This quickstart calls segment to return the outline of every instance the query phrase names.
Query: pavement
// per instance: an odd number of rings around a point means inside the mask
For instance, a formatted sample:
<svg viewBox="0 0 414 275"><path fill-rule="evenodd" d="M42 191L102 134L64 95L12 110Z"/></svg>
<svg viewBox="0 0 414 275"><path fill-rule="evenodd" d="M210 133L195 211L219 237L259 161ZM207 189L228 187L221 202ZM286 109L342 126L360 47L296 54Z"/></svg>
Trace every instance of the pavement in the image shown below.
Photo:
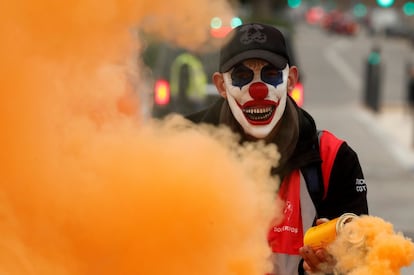
<svg viewBox="0 0 414 275"><path fill-rule="evenodd" d="M372 125L372 130L377 132L393 157L401 166L401 180L396 180L397 184L393 189L396 196L381 206L379 204L384 203L380 198L375 205L375 198L368 196L376 207L379 214L386 215L389 221L392 222L396 231L400 231L406 237L414 241L414 217L413 213L414 185L414 110L410 111L406 106L400 105L392 106L384 106L380 112L376 113L369 110L361 110L360 117L368 123ZM405 275L414 274L414 264L409 265L411 266L402 269L400 274ZM387 214L383 212L385 208L388 208Z"/></svg>
<svg viewBox="0 0 414 275"><path fill-rule="evenodd" d="M369 198L374 211L388 219L393 223L396 229L401 231L409 238L414 239L414 215L413 211L414 187L414 112L410 113L408 109L401 105L397 106L386 106L381 109L381 112L376 113L363 107L357 113L358 119L361 123L365 124L376 137L378 141L382 146L378 148L379 151L386 152L382 161L378 160L373 164L386 164L375 168L377 177L373 177L369 170L368 175L373 179L371 191L373 194ZM378 170L382 170L389 175L386 177ZM389 201L383 201L378 198L383 197ZM379 191L383 194L380 197Z"/></svg>
<svg viewBox="0 0 414 275"><path fill-rule="evenodd" d="M384 106L380 112L376 113L369 110L365 110L361 112L362 119L372 122L374 128L379 132L384 135L384 141L391 143L389 144L392 153L396 159L400 162L402 166L411 171L414 172L414 110L409 111L408 107L401 105L393 105L391 106Z"/></svg>

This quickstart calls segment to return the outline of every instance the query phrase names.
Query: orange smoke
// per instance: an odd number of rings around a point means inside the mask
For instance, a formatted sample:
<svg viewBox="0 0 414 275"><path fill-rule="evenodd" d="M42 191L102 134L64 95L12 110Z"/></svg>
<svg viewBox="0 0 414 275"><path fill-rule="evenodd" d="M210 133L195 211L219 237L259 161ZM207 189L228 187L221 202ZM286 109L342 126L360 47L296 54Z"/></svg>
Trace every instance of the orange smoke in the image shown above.
<svg viewBox="0 0 414 275"><path fill-rule="evenodd" d="M391 224L378 217L370 216L362 216L361 218L355 219L350 223L345 226L344 230L329 248L330 253L335 256L338 262L336 267L340 274L361 275L369 274L388 275L399 275L401 267L409 266L414 260L414 243L409 239L404 237L403 234L394 232L392 224ZM350 245L348 242L349 238L354 238L358 236L365 236L365 241L360 245Z"/></svg>
<svg viewBox="0 0 414 275"><path fill-rule="evenodd" d="M205 41L210 18L230 9L225 1L178 1L164 5L165 1L87 0L56 1L48 0L35 1L17 0L0 3L0 33L2 40L0 47L0 83L1 167L0 204L0 273L9 274L241 274L263 274L268 270L266 233L270 220L280 209L274 201L276 182L267 176L271 165L279 158L259 145L243 148L233 146L236 137L224 129L194 129L179 116L160 122L145 121L139 105L146 86L140 78L137 56L141 47L134 37L135 29L144 21L147 29L182 43L196 45ZM173 3L176 12L169 12Z"/></svg>
<svg viewBox="0 0 414 275"><path fill-rule="evenodd" d="M58 156L44 156L37 162L26 164L30 167L19 175L11 174L16 180L2 187L0 213L3 218L0 224L0 272L13 274L264 274L268 267L266 259L269 252L266 240L266 229L275 210L272 194L276 185L270 179L264 180L266 161L252 165L254 160L248 157L250 149L240 149L237 154L231 153L226 145L218 142L198 130L188 128L182 118L178 117L166 124L157 125L157 129L144 125L138 133L134 127L125 125L101 130L99 135L88 132L78 132L75 138L66 138L72 143L64 144ZM231 136L225 129L212 133L222 140ZM245 174L256 168L256 174L250 177Z"/></svg>

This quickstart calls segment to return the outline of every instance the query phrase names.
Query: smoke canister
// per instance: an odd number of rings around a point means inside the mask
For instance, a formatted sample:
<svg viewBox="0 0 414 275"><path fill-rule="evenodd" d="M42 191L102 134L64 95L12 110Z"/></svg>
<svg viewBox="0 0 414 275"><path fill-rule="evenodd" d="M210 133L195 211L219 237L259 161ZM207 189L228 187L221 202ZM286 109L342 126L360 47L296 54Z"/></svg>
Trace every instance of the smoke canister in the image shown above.
<svg viewBox="0 0 414 275"><path fill-rule="evenodd" d="M338 235L342 232L346 224L359 217L352 213L345 213L339 217L313 227L309 228L306 232L304 236L304 245L308 245L314 249L323 248L335 240ZM364 242L364 236L359 236L353 232L349 236L348 240L351 244L358 245Z"/></svg>

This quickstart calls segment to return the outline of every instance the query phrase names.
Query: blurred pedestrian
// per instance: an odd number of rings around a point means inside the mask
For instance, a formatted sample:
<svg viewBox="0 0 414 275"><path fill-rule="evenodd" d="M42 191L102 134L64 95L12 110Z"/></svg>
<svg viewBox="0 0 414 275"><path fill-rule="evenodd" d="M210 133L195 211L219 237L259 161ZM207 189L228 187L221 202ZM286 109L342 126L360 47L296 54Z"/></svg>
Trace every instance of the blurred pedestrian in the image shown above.
<svg viewBox="0 0 414 275"><path fill-rule="evenodd" d="M255 23L238 26L228 36L226 42L220 51L219 71L213 74L213 81L222 98L209 108L186 117L196 123L225 124L241 136L241 143L260 141L276 144L281 157L271 170L271 175L279 177L281 183L277 194L286 202L283 220L280 224L274 225L269 229L268 240L273 252L271 259L274 267L272 274L283 275L305 274L304 268L308 272L331 272L335 260L323 248L315 250L303 244L303 235L306 230L317 223L335 218L347 212L358 214L368 214L367 191L363 174L356 152L344 141L339 139L327 131L323 131L321 136L311 115L296 104L289 94L298 80L298 67L291 65L283 34L273 26Z"/></svg>

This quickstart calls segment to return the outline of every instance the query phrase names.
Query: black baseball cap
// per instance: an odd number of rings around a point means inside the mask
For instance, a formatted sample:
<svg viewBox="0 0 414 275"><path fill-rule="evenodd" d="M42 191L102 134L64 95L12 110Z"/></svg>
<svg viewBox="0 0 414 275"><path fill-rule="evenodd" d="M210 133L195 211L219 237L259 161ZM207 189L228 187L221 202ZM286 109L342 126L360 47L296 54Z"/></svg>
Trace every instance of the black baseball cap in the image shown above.
<svg viewBox="0 0 414 275"><path fill-rule="evenodd" d="M235 65L247 59L254 58L262 59L272 64L278 68L282 69L290 62L284 37L280 30L273 26L259 23L250 23L248 24L240 25L229 33L226 38L226 42L222 47L220 51L220 59L219 70L221 73L226 72L232 68Z"/></svg>

